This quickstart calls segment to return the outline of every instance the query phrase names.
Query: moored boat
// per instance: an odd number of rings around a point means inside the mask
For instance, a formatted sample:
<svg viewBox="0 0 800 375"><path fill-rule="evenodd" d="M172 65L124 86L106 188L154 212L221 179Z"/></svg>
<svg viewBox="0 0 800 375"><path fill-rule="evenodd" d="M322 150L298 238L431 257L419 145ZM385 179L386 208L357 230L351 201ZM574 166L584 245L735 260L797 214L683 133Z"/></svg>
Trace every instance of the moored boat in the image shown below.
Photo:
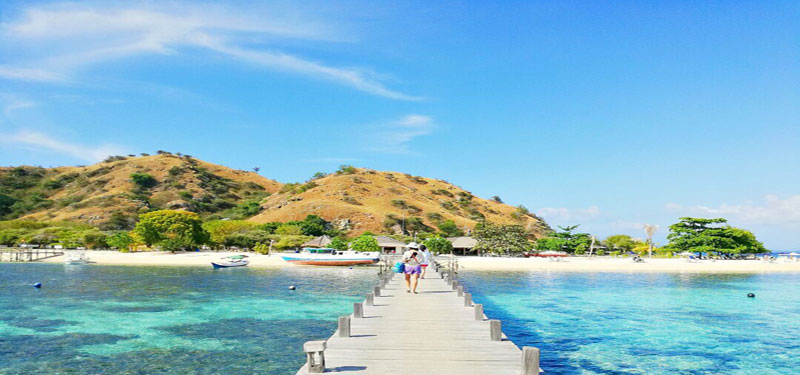
<svg viewBox="0 0 800 375"><path fill-rule="evenodd" d="M91 263L91 260L87 257L83 251L76 252L67 252L64 254L65 258L64 259L64 263L70 265L82 265Z"/></svg>
<svg viewBox="0 0 800 375"><path fill-rule="evenodd" d="M217 268L227 268L247 266L249 264L249 260L247 255L233 255L235 256L222 257L219 261L215 262L211 262L212 266L216 269Z"/></svg>
<svg viewBox="0 0 800 375"><path fill-rule="evenodd" d="M379 256L378 252L370 253L365 253L353 251L344 251L328 248L304 248L301 252L281 255L282 259L289 263L303 265L336 266L348 266L366 264L373 264L378 262Z"/></svg>

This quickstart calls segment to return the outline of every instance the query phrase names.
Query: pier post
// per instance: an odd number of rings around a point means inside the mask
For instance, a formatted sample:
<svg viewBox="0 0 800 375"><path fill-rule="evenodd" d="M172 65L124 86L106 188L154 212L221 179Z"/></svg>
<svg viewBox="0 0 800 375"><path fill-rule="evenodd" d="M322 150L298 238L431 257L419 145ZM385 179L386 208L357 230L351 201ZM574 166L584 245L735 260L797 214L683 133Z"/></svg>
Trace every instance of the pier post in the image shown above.
<svg viewBox="0 0 800 375"><path fill-rule="evenodd" d="M482 321L484 316L483 309L483 305L481 304L475 304L473 305L474 309L474 316L475 320L480 321Z"/></svg>
<svg viewBox="0 0 800 375"><path fill-rule="evenodd" d="M471 293L464 293L464 306L467 307L471 307L472 303L472 297Z"/></svg>
<svg viewBox="0 0 800 375"><path fill-rule="evenodd" d="M490 337L492 341L502 341L501 321L499 320L490 320Z"/></svg>
<svg viewBox="0 0 800 375"><path fill-rule="evenodd" d="M308 373L323 373L325 370L325 364L324 351L326 348L326 341L310 341L305 343L303 347L304 351L307 355L307 367ZM317 359L315 358L315 354L319 358Z"/></svg>
<svg viewBox="0 0 800 375"><path fill-rule="evenodd" d="M351 336L351 321L349 316L342 316L338 318L338 327L339 337L348 338Z"/></svg>
<svg viewBox="0 0 800 375"><path fill-rule="evenodd" d="M366 296L366 298L365 302L366 306L374 306L374 296L372 293L368 293Z"/></svg>
<svg viewBox="0 0 800 375"><path fill-rule="evenodd" d="M458 281L454 281L456 280L452 281L452 290L457 290L458 286Z"/></svg>
<svg viewBox="0 0 800 375"><path fill-rule="evenodd" d="M524 346L522 349L522 368L521 375L538 375L540 371L540 350L537 348Z"/></svg>
<svg viewBox="0 0 800 375"><path fill-rule="evenodd" d="M375 297L379 297L381 296L380 291L380 286L375 286L373 289L373 293Z"/></svg>
<svg viewBox="0 0 800 375"><path fill-rule="evenodd" d="M354 318L363 318L363 304L359 302L360 303L354 303L354 312L353 314Z"/></svg>
<svg viewBox="0 0 800 375"><path fill-rule="evenodd" d="M457 296L460 297L464 296L464 290L463 286L459 285L458 284L457 291Z"/></svg>

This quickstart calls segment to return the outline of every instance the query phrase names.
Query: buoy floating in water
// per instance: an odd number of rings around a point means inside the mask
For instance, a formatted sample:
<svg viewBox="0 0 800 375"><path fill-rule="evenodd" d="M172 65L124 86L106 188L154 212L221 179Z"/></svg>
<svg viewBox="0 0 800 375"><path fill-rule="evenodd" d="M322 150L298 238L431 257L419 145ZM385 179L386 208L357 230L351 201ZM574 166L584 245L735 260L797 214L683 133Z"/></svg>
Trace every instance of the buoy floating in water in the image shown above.
<svg viewBox="0 0 800 375"><path fill-rule="evenodd" d="M291 290L295 290L296 288L296 287L292 285L291 287L290 285L288 289Z"/></svg>
<svg viewBox="0 0 800 375"><path fill-rule="evenodd" d="M35 288L40 288L42 287L42 283L38 282L36 283L34 283L33 286Z"/></svg>
<svg viewBox="0 0 800 375"><path fill-rule="evenodd" d="M755 294L753 293L749 293L748 292L747 297L751 298L755 298Z"/></svg>

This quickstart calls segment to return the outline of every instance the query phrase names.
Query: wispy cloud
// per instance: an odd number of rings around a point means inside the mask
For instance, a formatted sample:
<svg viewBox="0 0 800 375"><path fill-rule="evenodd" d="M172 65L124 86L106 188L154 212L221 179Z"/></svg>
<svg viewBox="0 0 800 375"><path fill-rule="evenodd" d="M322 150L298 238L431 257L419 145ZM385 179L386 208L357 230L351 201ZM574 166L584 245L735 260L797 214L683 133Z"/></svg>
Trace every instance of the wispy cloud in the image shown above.
<svg viewBox="0 0 800 375"><path fill-rule="evenodd" d="M28 99L14 94L0 93L0 106L2 106L2 111L5 116L9 116L14 111L22 109L35 107L37 103L34 102Z"/></svg>
<svg viewBox="0 0 800 375"><path fill-rule="evenodd" d="M20 147L39 151L43 150L63 154L81 160L89 162L97 162L111 155L118 155L124 153L121 147L112 145L94 146L87 146L56 139L42 133L26 130L22 130L14 134L2 138L0 142L10 147Z"/></svg>
<svg viewBox="0 0 800 375"><path fill-rule="evenodd" d="M237 12L218 6L172 3L164 6L108 6L77 4L60 4L28 8L22 12L22 16L2 25L0 38L27 47L27 56L41 50L48 53L31 61L13 62L0 65L0 78L41 81L55 81L76 73L78 69L111 60L149 54L172 55L191 54L190 49L202 49L268 69L309 76L341 84L373 95L400 100L418 100L419 98L390 89L364 69L333 66L267 47L274 40L300 40L329 41L335 33L324 25L295 16L286 16L286 12L259 12L253 8Z"/></svg>
<svg viewBox="0 0 800 375"><path fill-rule="evenodd" d="M4 79L13 80L48 82L63 81L65 77L50 71L37 69L21 68L17 67L0 65L0 78Z"/></svg>
<svg viewBox="0 0 800 375"><path fill-rule="evenodd" d="M682 205L674 203L665 204L665 209L670 212L691 216L720 217L748 224L775 224L796 227L800 227L800 195L795 195L782 198L776 195L766 195L761 202L747 202L739 204L723 204L715 207L700 205Z"/></svg>
<svg viewBox="0 0 800 375"><path fill-rule="evenodd" d="M574 209L561 207L559 208L551 208L549 207L536 210L536 214L548 220L559 221L563 222L570 221L576 221L591 220L596 218L601 214L599 207L595 205L593 205L583 209Z"/></svg>
<svg viewBox="0 0 800 375"><path fill-rule="evenodd" d="M373 151L388 153L405 154L411 153L410 143L416 138L422 136L430 134L435 127L435 123L431 117L417 114L412 114L395 121L380 125L377 131L371 139L369 149Z"/></svg>

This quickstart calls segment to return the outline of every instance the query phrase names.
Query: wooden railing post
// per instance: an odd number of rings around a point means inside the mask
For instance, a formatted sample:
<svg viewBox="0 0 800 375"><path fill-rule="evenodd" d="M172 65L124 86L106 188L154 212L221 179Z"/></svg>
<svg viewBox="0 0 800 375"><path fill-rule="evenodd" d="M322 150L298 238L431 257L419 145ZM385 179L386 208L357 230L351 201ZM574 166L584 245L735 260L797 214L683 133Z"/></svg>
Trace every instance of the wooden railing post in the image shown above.
<svg viewBox="0 0 800 375"><path fill-rule="evenodd" d="M360 303L354 303L354 312L353 314L354 318L363 318L363 304L359 302Z"/></svg>
<svg viewBox="0 0 800 375"><path fill-rule="evenodd" d="M490 320L490 337L492 341L502 341L501 321L499 320Z"/></svg>
<svg viewBox="0 0 800 375"><path fill-rule="evenodd" d="M524 346L522 349L522 368L521 375L538 375L540 371L540 350L537 348Z"/></svg>
<svg viewBox="0 0 800 375"><path fill-rule="evenodd" d="M338 320L338 327L339 337L348 338L351 336L351 321L349 316L341 316Z"/></svg>
<svg viewBox="0 0 800 375"><path fill-rule="evenodd" d="M366 306L374 306L374 296L372 293L368 293L366 296L366 301L365 299Z"/></svg>
<svg viewBox="0 0 800 375"><path fill-rule="evenodd" d="M469 292L465 293L464 294L464 306L467 307L471 307L472 303L472 297L471 293L467 293Z"/></svg>
<svg viewBox="0 0 800 375"><path fill-rule="evenodd" d="M459 285L458 284L457 291L457 296L462 297L464 294L464 290L463 286Z"/></svg>
<svg viewBox="0 0 800 375"><path fill-rule="evenodd" d="M326 348L326 341L309 341L304 344L303 349L307 356L307 367L308 373L323 373L325 370L325 362L324 351Z"/></svg>
<svg viewBox="0 0 800 375"><path fill-rule="evenodd" d="M482 321L484 316L483 309L483 305L481 304L475 304L473 305L474 309L474 316L475 320L480 321Z"/></svg>
<svg viewBox="0 0 800 375"><path fill-rule="evenodd" d="M373 289L373 293L375 297L379 297L381 296L380 292L380 288L379 286L375 286Z"/></svg>

